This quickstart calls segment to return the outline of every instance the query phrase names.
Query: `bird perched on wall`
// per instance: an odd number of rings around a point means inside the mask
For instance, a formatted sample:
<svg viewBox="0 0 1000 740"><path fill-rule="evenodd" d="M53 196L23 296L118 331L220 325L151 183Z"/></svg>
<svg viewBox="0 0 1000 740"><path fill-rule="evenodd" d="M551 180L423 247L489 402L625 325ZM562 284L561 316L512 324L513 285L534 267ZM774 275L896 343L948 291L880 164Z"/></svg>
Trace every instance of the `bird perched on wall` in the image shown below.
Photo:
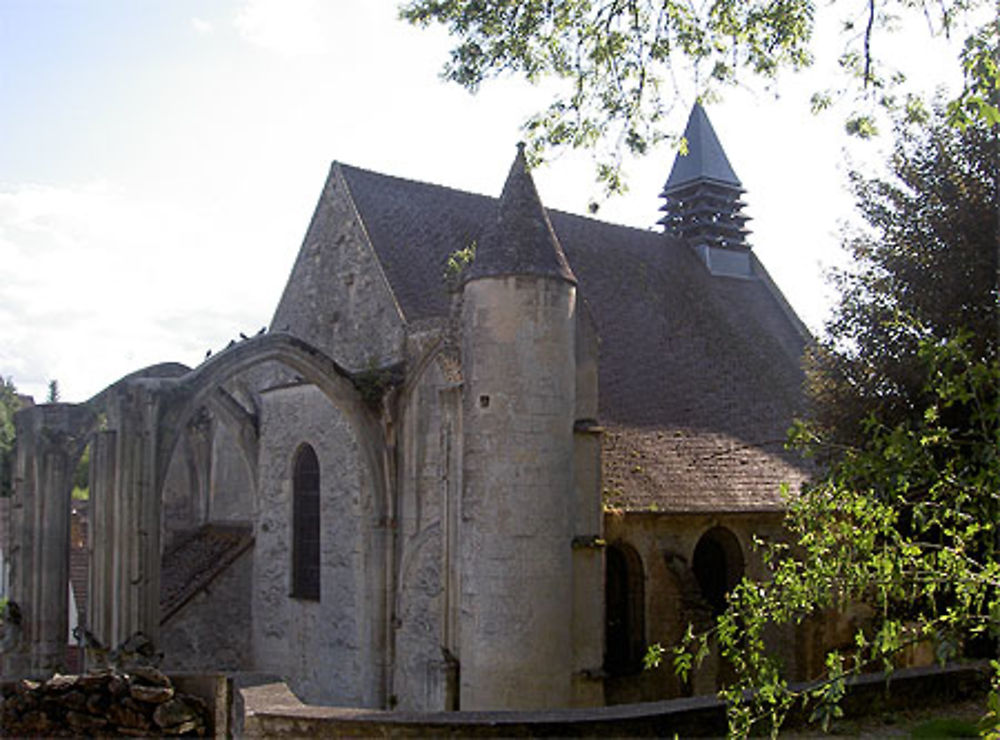
<svg viewBox="0 0 1000 740"><path fill-rule="evenodd" d="M204 359L208 359L212 354L212 352L211 348L209 348L206 353Z"/></svg>
<svg viewBox="0 0 1000 740"><path fill-rule="evenodd" d="M163 657L163 653L156 650L155 646L146 634L140 630L131 635L110 653L111 662L114 667L123 672L128 672L128 670L137 666L145 666L158 667Z"/></svg>
<svg viewBox="0 0 1000 740"><path fill-rule="evenodd" d="M108 650L99 639L82 624L78 624L73 630L72 635L76 639L79 646L84 649L88 668L92 670L100 670L107 669L109 665L109 661Z"/></svg>
<svg viewBox="0 0 1000 740"><path fill-rule="evenodd" d="M245 333L241 332L239 332L239 336L241 340L246 340L249 338Z"/></svg>
<svg viewBox="0 0 1000 740"><path fill-rule="evenodd" d="M257 332L257 336L260 336L266 333L267 329L266 325L261 327L261 329Z"/></svg>
<svg viewBox="0 0 1000 740"><path fill-rule="evenodd" d="M2 623L0 623L0 653L6 653L11 652L17 648L21 642L22 632L22 624L23 620L20 608L16 602L9 599L2 613Z"/></svg>

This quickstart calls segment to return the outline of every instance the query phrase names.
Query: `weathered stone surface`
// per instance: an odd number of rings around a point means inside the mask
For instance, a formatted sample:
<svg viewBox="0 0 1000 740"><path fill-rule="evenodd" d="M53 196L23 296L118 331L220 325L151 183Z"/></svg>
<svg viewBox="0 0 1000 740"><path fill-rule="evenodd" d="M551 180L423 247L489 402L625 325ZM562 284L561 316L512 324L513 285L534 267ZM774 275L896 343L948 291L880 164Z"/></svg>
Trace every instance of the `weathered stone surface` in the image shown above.
<svg viewBox="0 0 1000 740"><path fill-rule="evenodd" d="M170 680L163 672L156 668L151 666L136 666L130 672L133 679L133 683L138 682L150 686L154 686L167 687L172 686Z"/></svg>
<svg viewBox="0 0 1000 740"><path fill-rule="evenodd" d="M151 722L140 709L132 709L122 704L116 704L109 707L108 716L111 722L119 728L124 727L142 730L148 729L152 724Z"/></svg>
<svg viewBox="0 0 1000 740"><path fill-rule="evenodd" d="M49 679L44 684L46 691L53 692L67 691L77 685L78 681L78 676L74 675L63 675L57 673Z"/></svg>
<svg viewBox="0 0 1000 740"><path fill-rule="evenodd" d="M107 720L104 718L69 710L66 714L66 723L75 730L89 733L99 729L104 728L107 724Z"/></svg>
<svg viewBox="0 0 1000 740"><path fill-rule="evenodd" d="M86 700L86 711L91 714L102 716L106 713L111 701L110 696L102 692L96 692L89 695Z"/></svg>
<svg viewBox="0 0 1000 740"><path fill-rule="evenodd" d="M36 691L41 685L39 682L34 681L27 679L23 679L17 683L16 689L19 694L24 694Z"/></svg>
<svg viewBox="0 0 1000 740"><path fill-rule="evenodd" d="M138 701L154 704L161 704L172 699L174 695L174 690L172 687L160 686L148 686L136 684L130 687L130 696Z"/></svg>
<svg viewBox="0 0 1000 740"><path fill-rule="evenodd" d="M18 734L22 733L27 734L44 734L53 730L53 724L49 717L42 711L35 710L27 713L22 717L21 721L17 727L10 727L9 729ZM5 732L8 730L5 724Z"/></svg>
<svg viewBox="0 0 1000 740"><path fill-rule="evenodd" d="M375 538L365 536L365 523L374 520L376 503L364 470L363 444L347 416L331 404L318 388L306 385L270 390L261 397L260 516L257 523L253 571L253 632L254 664L262 671L288 676L294 691L307 700L330 704L370 707L379 705L380 684L377 669L377 641L380 628L377 580L379 575ZM320 463L321 573L322 591L320 601L288 598L292 546L289 524L292 514L292 493L288 474L289 462L303 442L313 447Z"/></svg>
<svg viewBox="0 0 1000 740"><path fill-rule="evenodd" d="M6 689L0 711L0 737L62 736L171 735L193 733L203 735L210 731L213 722L207 703L199 697L178 693L169 678L154 669L144 670L142 676L105 673L97 676L59 676L44 683L23 681ZM159 682L166 685L152 685L144 682Z"/></svg>
<svg viewBox="0 0 1000 740"><path fill-rule="evenodd" d="M153 715L153 720L158 727L168 734L181 734L204 725L204 715L200 708L184 699L177 698L169 701L158 706Z"/></svg>
<svg viewBox="0 0 1000 740"><path fill-rule="evenodd" d="M85 710L88 698L82 691L69 691L63 695L62 700L63 705L69 710L78 711Z"/></svg>
<svg viewBox="0 0 1000 740"><path fill-rule="evenodd" d="M129 686L127 678L118 674L115 674L110 677L108 684L108 692L114 697L120 697L128 694Z"/></svg>

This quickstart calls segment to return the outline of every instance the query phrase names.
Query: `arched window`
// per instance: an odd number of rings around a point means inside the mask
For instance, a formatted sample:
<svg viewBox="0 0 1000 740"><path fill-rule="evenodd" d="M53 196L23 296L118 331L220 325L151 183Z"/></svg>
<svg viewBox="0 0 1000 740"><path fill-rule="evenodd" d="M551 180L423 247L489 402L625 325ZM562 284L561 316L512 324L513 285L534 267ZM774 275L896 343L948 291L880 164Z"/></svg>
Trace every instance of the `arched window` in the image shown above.
<svg viewBox="0 0 1000 740"><path fill-rule="evenodd" d="M704 598L712 608L713 614L717 615L725 610L727 593L739 582L743 575L744 562L741 548L737 539L731 531L718 525L704 533L696 545L693 557L693 571Z"/></svg>
<svg viewBox="0 0 1000 740"><path fill-rule="evenodd" d="M612 676L632 673L640 670L645 647L644 610L644 577L641 558L630 545L619 543L609 546L606 551L605 590L605 671Z"/></svg>
<svg viewBox="0 0 1000 740"><path fill-rule="evenodd" d="M320 600L320 470L316 453L310 445L304 444L297 451L293 465L292 560L292 596L299 599Z"/></svg>

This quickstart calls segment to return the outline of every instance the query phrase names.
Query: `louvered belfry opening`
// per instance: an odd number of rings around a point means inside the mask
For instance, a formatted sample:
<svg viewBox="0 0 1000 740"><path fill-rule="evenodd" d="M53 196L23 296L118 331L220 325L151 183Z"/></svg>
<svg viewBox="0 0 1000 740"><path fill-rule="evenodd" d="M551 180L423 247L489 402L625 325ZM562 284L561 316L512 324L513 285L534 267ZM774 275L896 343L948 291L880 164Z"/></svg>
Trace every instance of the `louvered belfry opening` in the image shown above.
<svg viewBox="0 0 1000 740"><path fill-rule="evenodd" d="M685 240L692 244L734 249L746 247L746 237L748 230L744 227L748 217L740 213L745 205L742 200L742 189L709 180L700 180L663 191L664 204L661 208L665 215L659 220L668 235Z"/></svg>
<svg viewBox="0 0 1000 740"><path fill-rule="evenodd" d="M296 453L293 471L293 543L292 596L299 599L320 600L320 469L316 453L310 445L304 443Z"/></svg>

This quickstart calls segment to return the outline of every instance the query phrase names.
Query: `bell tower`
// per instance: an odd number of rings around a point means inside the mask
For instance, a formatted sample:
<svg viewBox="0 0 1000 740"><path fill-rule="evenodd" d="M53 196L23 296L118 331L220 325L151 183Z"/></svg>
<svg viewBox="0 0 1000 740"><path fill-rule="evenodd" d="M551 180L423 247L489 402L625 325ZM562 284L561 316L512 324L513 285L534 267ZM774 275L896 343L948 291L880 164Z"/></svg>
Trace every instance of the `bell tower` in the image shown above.
<svg viewBox="0 0 1000 740"><path fill-rule="evenodd" d="M663 224L666 235L684 240L697 252L712 273L738 277L751 277L752 272L746 236L749 231L744 227L749 218L743 214L742 185L731 166L707 115L700 103L695 103L688 120L684 134L687 145L687 153L678 153L660 196L665 200L660 209L664 214L658 223Z"/></svg>

